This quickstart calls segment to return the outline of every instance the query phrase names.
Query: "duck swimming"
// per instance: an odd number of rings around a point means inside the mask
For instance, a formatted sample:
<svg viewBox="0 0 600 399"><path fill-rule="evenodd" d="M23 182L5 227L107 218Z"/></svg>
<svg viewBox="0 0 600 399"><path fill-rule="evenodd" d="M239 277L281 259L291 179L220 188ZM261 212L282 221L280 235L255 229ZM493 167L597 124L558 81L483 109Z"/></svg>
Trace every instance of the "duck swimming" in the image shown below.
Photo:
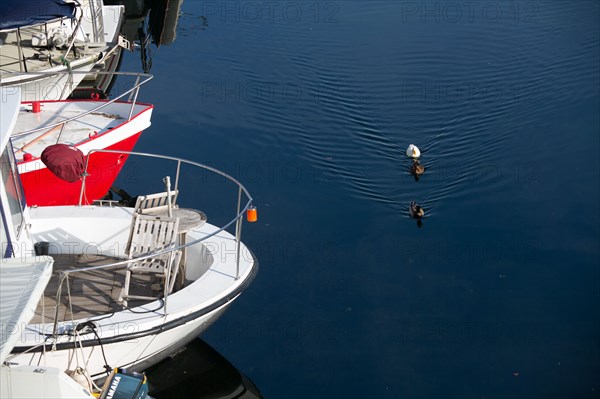
<svg viewBox="0 0 600 399"><path fill-rule="evenodd" d="M425 168L424 167L417 159L413 159L413 164L412 164L410 169L410 173L416 177L416 178L425 172Z"/></svg>
<svg viewBox="0 0 600 399"><path fill-rule="evenodd" d="M420 151L418 147L413 144L410 144L407 149L406 152L407 157L413 158L414 159L418 159L420 156Z"/></svg>
<svg viewBox="0 0 600 399"><path fill-rule="evenodd" d="M416 201L411 201L409 209L409 214L411 218L414 218L419 219L423 217L425 213L422 207L415 202Z"/></svg>

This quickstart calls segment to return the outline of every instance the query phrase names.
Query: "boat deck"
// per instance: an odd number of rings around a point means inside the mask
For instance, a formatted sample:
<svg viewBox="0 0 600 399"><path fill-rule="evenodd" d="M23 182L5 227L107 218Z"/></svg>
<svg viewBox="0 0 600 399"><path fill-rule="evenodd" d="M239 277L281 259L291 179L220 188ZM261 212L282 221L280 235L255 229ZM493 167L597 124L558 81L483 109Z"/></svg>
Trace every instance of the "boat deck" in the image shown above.
<svg viewBox="0 0 600 399"><path fill-rule="evenodd" d="M125 268L100 270L72 274L69 278L69 288L63 284L59 314L59 321L85 318L107 314L123 310L123 306L118 301L125 278ZM44 294L44 298L39 303L32 323L51 322L54 317L59 278L59 273L63 270L81 267L88 267L114 263L122 259L105 256L87 255L53 255L54 260L53 274ZM159 279L156 275L136 273L131 276L130 295L154 296L159 297L159 291L153 291L151 286L158 288ZM129 300L129 307L138 306L147 301ZM72 301L71 307L69 307L68 300L69 291Z"/></svg>
<svg viewBox="0 0 600 399"><path fill-rule="evenodd" d="M60 143L76 145L92 137L96 134L105 132L118 126L126 121L125 116L99 112L93 112L69 123L33 133L29 135L13 139L13 144L18 161L23 158L23 152L28 153L35 157L40 157L43 150L50 145ZM34 113L29 110L32 106L26 105L22 106L14 131L19 132L26 131L81 115L83 110L68 103L42 103L40 113ZM60 117L56 119L59 112Z"/></svg>
<svg viewBox="0 0 600 399"><path fill-rule="evenodd" d="M59 57L64 56L66 60L71 61L74 59L72 50L66 55L65 50L50 50L44 47L33 47L31 44L31 34L44 32L41 27L30 27L23 35L19 52L19 49L16 31L6 32L2 33L2 39L3 43L0 47L0 72L36 72L63 65L63 61ZM26 65L26 71L23 65L24 58Z"/></svg>

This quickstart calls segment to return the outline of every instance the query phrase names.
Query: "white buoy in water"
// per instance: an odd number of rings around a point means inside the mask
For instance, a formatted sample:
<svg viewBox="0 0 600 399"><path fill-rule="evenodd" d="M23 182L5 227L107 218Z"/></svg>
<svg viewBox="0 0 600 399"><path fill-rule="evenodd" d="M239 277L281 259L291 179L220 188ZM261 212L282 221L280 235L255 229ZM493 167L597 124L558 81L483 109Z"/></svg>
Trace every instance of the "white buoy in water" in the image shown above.
<svg viewBox="0 0 600 399"><path fill-rule="evenodd" d="M406 155L411 158L415 158L415 159L420 157L420 151L417 146L413 145L415 144L410 144L407 149L406 151Z"/></svg>

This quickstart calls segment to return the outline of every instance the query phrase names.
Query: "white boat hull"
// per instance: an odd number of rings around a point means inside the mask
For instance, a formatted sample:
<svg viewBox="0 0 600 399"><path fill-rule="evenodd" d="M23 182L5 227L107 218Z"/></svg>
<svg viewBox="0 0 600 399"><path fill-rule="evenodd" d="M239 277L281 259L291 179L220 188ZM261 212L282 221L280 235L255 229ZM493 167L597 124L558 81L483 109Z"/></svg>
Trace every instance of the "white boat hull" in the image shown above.
<svg viewBox="0 0 600 399"><path fill-rule="evenodd" d="M66 372L76 369L79 365L77 359L88 361L87 370L94 379L102 379L108 375L105 367L104 355L108 361L109 372L116 367L124 367L136 371L140 371L168 357L200 335L215 322L232 302L232 300L224 305L205 315L176 327L159 333L132 337L107 344L90 346L75 349L72 343L69 348L54 350L47 346L46 353L41 352L16 355L11 358L11 362L30 365L43 364L48 364ZM115 328L115 338L119 338L117 331L121 326L121 332L143 334L143 332L137 331L135 323L126 323Z"/></svg>
<svg viewBox="0 0 600 399"><path fill-rule="evenodd" d="M53 367L23 366L12 367L0 365L0 398L23 399L55 399L59 398L80 399L93 399L94 396L68 376L58 369Z"/></svg>
<svg viewBox="0 0 600 399"><path fill-rule="evenodd" d="M187 242L206 237L210 237L187 248L185 278L189 283L178 291L170 294L165 303L161 298L139 306L96 316L74 320L61 304L65 319L60 319L54 336L54 314L47 314L33 324L17 326L14 333L21 334L9 360L20 365L48 364L67 372L80 367L85 367L94 379L106 377L104 366L142 369L165 358L196 337L215 322L226 309L252 282L258 271L258 262L246 246L240 242L239 265L235 249L237 245L235 237L213 225L207 223L187 233ZM33 242L50 241L50 255L67 253L122 257L129 231L133 208L83 206L62 206L30 208ZM75 326L82 326L91 321L95 329L81 329L78 334L74 333ZM51 241L57 234L69 238L64 241ZM62 227L58 233L55 227L60 219ZM63 287L62 296L67 296L67 289Z"/></svg>
<svg viewBox="0 0 600 399"><path fill-rule="evenodd" d="M19 77L3 79L3 84L13 86L17 86L21 89L22 101L63 100L69 97L71 93L81 82L94 66L97 61L92 57L86 57L73 64L73 71L78 73L68 74L66 67L51 68L43 72L48 73L57 73L50 75L26 75Z"/></svg>

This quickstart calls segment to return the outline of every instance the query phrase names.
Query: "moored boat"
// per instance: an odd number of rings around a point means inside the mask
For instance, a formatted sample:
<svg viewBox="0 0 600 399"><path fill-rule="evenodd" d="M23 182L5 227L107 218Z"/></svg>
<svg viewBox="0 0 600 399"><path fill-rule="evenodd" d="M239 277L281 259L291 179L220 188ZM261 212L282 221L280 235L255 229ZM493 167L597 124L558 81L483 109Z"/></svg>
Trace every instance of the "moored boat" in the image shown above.
<svg viewBox="0 0 600 399"><path fill-rule="evenodd" d="M39 254L51 256L54 262L54 273L31 322L13 326L12 333L18 338L8 362L21 366L45 363L64 371L86 368L93 379L105 378L113 367L141 370L165 358L196 337L213 323L251 283L258 270L258 262L241 240L243 216L247 210L253 210L252 198L246 188L232 177L211 167L175 157L109 150L91 150L87 157L88 167L97 154L123 154L136 157L144 181L152 181L150 170L165 176L163 192L138 197L134 207L122 206L117 201L99 201L91 205L29 207L23 204L13 148L7 137L2 135L2 175L0 197L3 221L2 250L4 258L20 258ZM214 212L199 208L196 196L186 190L202 181L212 180L207 175L216 177L227 186L226 196L211 188L210 194L219 197ZM94 188L94 181L87 181L87 171L83 176L82 193ZM207 222L212 215L226 221L217 225ZM161 162L161 167L145 168L143 162ZM238 207L224 208L228 200ZM14 95L4 96L14 101Z"/></svg>
<svg viewBox="0 0 600 399"><path fill-rule="evenodd" d="M0 398L54 398L93 399L92 393L85 389L65 373L57 368L44 365L20 365L9 362L5 362L18 338L12 331L15 326L29 322L51 276L53 259L49 256L44 257L30 257L23 259L1 259L0 264L0 298L2 305L0 319Z"/></svg>
<svg viewBox="0 0 600 399"><path fill-rule="evenodd" d="M16 1L5 1L1 3L0 22L0 87L20 87L23 101L58 100L67 98L78 84L95 68L101 68L122 47L129 47L128 42L118 34L123 18L123 6L104 6L101 0L84 0L80 2L65 0L31 0L26 2Z"/></svg>
<svg viewBox="0 0 600 399"><path fill-rule="evenodd" d="M74 205L79 203L82 181L79 179L72 182L61 179L51 172L41 158L44 150L50 146L58 144L66 144L80 150L85 157L93 149L105 149L125 151L131 151L142 133L150 124L153 105L136 102L139 87L151 79L151 75L111 72L111 74L126 75L137 80L133 87L113 99L44 101L38 102L23 102L20 107L19 114L12 136L12 143L15 153L27 203L29 206ZM96 155L88 166L88 181L93 182L86 191L85 203L91 203L107 194L112 184L127 160L127 154L106 153Z"/></svg>
<svg viewBox="0 0 600 399"><path fill-rule="evenodd" d="M116 397L141 399L147 397L147 386L145 376L121 370L113 370L104 388L100 389L93 384L84 366L73 370L60 369L49 363L23 364L11 361L10 353L20 340L19 330L33 319L39 302L48 286L52 274L54 259L49 256L35 256L31 253L22 252L19 257L1 257L0 265L0 397L10 399L32 398L71 399L92 399L100 396L101 398ZM26 208L22 208L21 197L13 159L8 151L10 132L15 123L19 105L19 96L12 91L8 94L0 87L0 94L5 100L0 108L0 137L2 184L0 195L2 222L2 254L9 254L9 236L16 240L25 240L23 231L7 231L7 225L11 223L11 228L25 221ZM135 395L128 396L126 391L132 387L136 388Z"/></svg>

